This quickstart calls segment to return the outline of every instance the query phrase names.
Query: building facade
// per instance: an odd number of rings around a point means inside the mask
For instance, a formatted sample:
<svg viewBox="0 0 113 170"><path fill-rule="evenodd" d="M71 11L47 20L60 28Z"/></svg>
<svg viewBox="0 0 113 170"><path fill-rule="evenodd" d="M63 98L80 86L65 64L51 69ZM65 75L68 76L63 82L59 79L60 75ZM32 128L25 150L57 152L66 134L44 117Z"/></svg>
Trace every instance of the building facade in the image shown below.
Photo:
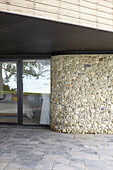
<svg viewBox="0 0 113 170"><path fill-rule="evenodd" d="M0 74L0 97L1 109L0 114L1 118L0 123L11 123L11 121L20 125L25 124L46 125L50 124L51 129L59 132L72 133L113 133L113 96L112 92L113 86L113 18L113 0L76 0L78 1L70 0L21 0L0 0L0 66L1 73Z"/></svg>
<svg viewBox="0 0 113 170"><path fill-rule="evenodd" d="M49 0L21 0L23 1L15 0L1 0L0 3L0 11L23 15L28 16L55 21L84 26L94 28L110 31L113 31L113 9L112 11L113 5L113 1L111 0L75 0L77 1L71 0L53 0L55 1Z"/></svg>

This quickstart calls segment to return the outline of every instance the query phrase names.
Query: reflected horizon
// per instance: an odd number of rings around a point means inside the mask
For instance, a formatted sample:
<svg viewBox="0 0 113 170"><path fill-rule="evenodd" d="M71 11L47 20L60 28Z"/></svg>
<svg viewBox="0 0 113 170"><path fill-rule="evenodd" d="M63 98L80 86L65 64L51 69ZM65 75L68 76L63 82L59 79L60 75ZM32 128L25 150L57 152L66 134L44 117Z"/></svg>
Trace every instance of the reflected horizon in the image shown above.
<svg viewBox="0 0 113 170"><path fill-rule="evenodd" d="M23 111L24 109L23 113L26 114L29 119L32 120L33 124L39 125L40 124L50 124L50 89L50 60L30 60L26 61L23 61ZM29 124L23 120L24 124Z"/></svg>

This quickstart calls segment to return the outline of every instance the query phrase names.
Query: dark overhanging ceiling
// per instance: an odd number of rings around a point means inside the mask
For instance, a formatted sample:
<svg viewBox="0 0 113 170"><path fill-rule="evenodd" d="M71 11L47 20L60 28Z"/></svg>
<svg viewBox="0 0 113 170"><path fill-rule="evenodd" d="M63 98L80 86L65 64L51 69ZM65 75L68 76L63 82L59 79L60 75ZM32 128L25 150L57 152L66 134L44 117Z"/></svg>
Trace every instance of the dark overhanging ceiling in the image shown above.
<svg viewBox="0 0 113 170"><path fill-rule="evenodd" d="M53 54L72 53L89 53L87 52L94 53L112 53L113 51L113 33L96 29L93 29L85 27L68 24L55 22L47 20L30 17L0 12L0 55L11 55L16 54L14 55L39 54L50 54L55 55Z"/></svg>

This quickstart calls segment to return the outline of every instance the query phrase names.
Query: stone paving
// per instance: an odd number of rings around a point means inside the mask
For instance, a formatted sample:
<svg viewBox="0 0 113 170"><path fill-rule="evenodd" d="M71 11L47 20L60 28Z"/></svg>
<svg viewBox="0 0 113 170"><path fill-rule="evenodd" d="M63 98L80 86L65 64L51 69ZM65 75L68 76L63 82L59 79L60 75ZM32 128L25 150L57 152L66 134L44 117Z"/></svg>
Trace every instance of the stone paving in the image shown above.
<svg viewBox="0 0 113 170"><path fill-rule="evenodd" d="M1 125L0 130L0 170L113 170L113 135L105 135L79 134L63 134L52 131L48 129L33 127L2 127Z"/></svg>

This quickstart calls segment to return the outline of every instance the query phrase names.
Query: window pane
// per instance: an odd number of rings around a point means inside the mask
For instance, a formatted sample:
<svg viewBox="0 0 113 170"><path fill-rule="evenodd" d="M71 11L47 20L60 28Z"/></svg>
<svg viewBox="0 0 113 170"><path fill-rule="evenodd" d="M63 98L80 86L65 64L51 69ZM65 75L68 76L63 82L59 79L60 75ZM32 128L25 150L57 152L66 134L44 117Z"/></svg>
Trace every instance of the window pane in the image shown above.
<svg viewBox="0 0 113 170"><path fill-rule="evenodd" d="M0 62L0 122L16 123L17 121L17 66L16 62Z"/></svg>
<svg viewBox="0 0 113 170"><path fill-rule="evenodd" d="M23 63L23 116L24 124L50 124L50 60L24 60Z"/></svg>

